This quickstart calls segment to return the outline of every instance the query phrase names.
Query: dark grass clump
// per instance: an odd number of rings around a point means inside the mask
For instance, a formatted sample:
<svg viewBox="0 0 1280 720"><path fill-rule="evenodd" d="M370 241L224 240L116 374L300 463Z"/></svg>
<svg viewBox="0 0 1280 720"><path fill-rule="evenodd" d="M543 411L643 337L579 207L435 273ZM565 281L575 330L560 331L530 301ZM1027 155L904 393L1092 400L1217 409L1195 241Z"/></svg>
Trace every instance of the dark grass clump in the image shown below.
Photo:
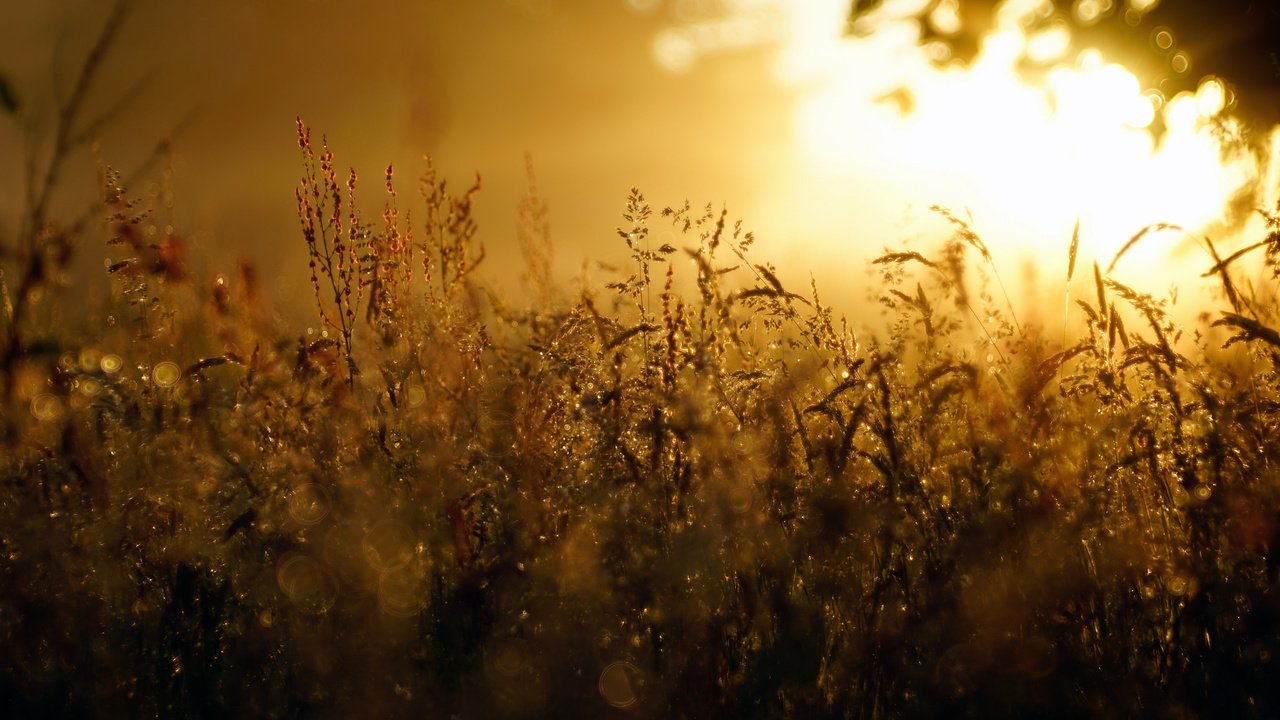
<svg viewBox="0 0 1280 720"><path fill-rule="evenodd" d="M298 123L304 172L295 197L317 310L312 329L273 323L250 265L204 282L189 272L180 240L110 172L103 182L111 296L90 306L88 330L66 330L53 277L66 236L36 227L16 304L6 285L0 398L0 705L10 717L1134 717L1273 717L1280 713L1279 548L1280 319L1274 293L1280 231L1259 242L1267 272L1246 284L1227 257L1212 268L1227 306L1186 337L1158 301L1094 266L1092 292L1071 304L1066 344L1047 339L986 288L994 267L984 242L957 216L953 238L935 251L888 251L877 259L879 320L848 323L811 288L800 294L752 254L753 237L725 213L685 206L654 213L639 190L627 196L620 235L630 262L607 281L568 292L552 278L546 206L532 189L519 214L533 300L521 310L476 279L485 254L473 216L480 182L458 193L428 167L416 202L402 198L391 166L373 195ZM656 225L673 227L679 245L653 245Z"/></svg>

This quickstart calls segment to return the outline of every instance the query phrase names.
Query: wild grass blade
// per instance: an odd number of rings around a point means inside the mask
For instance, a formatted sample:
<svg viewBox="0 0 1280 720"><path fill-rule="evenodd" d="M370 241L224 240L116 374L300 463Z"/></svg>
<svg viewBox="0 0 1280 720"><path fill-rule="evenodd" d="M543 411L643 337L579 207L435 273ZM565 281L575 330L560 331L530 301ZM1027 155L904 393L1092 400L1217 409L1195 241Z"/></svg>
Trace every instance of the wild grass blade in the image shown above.
<svg viewBox="0 0 1280 720"><path fill-rule="evenodd" d="M1181 230L1182 228L1178 226L1166 223L1154 223L1144 227L1132 236L1127 241L1116 254L1111 261L1106 271L1106 275L1110 275L1119 261L1132 247L1149 234L1160 231L1169 230Z"/></svg>

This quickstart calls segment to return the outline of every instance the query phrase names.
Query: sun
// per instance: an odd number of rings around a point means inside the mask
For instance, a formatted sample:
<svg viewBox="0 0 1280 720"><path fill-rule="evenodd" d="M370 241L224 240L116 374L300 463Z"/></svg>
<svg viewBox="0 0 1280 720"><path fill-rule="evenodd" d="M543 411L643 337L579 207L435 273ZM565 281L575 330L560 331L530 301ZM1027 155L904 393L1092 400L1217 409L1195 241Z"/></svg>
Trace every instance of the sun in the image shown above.
<svg viewBox="0 0 1280 720"><path fill-rule="evenodd" d="M819 29L833 9L817 2L793 4L794 33L783 54L783 64L804 90L795 121L796 142L811 165L832 172L856 167L920 201L969 210L992 246L1035 257L1063 243L1079 220L1082 249L1105 262L1139 229L1156 222L1179 227L1174 245L1208 229L1230 226L1232 200L1260 179L1264 171L1254 154L1238 151L1230 139L1241 128L1225 111L1229 101L1227 85L1217 78L1204 77L1195 91L1167 98L1142 86L1137 76L1096 48L1068 56L1070 36L1064 26L1028 36L1015 4L1007 3L994 32L985 38L978 56L966 67L939 67L936 61L946 48L918 44L919 29L909 22L887 24L866 40L846 40ZM1141 267L1169 253L1170 243L1145 243L1126 255L1126 263ZM1021 58L1032 57L1049 68L1033 80L1018 68Z"/></svg>

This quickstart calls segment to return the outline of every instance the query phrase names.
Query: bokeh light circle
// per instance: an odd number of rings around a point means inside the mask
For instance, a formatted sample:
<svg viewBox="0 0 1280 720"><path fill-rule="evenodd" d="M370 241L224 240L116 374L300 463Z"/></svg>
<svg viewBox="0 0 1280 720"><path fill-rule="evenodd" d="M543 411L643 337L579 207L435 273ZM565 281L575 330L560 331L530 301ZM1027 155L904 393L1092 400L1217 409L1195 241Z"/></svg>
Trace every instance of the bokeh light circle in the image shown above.
<svg viewBox="0 0 1280 720"><path fill-rule="evenodd" d="M303 483L294 489L290 494L288 500L288 512L291 518L300 525L308 526L317 524L328 515L331 504L327 493L318 485L314 483Z"/></svg>
<svg viewBox="0 0 1280 720"><path fill-rule="evenodd" d="M157 387L164 388L169 388L177 383L181 375L180 369L176 363L172 361L162 361L153 368L152 375L153 381Z"/></svg>
<svg viewBox="0 0 1280 720"><path fill-rule="evenodd" d="M391 519L385 519L377 522L368 528L365 534L362 545L367 560L374 569L385 572L398 569L406 565L413 556L414 548L413 536L404 524Z"/></svg>
<svg viewBox="0 0 1280 720"><path fill-rule="evenodd" d="M306 554L292 553L285 556L277 565L276 574L277 583L284 596L296 607L304 613L314 615L322 614L332 607L337 598L338 588L336 580L324 565Z"/></svg>
<svg viewBox="0 0 1280 720"><path fill-rule="evenodd" d="M598 688L599 692L606 703L617 708L627 708L635 705L639 700L639 692L643 686L643 677L639 669L632 663L625 661L616 661L606 666L599 675Z"/></svg>

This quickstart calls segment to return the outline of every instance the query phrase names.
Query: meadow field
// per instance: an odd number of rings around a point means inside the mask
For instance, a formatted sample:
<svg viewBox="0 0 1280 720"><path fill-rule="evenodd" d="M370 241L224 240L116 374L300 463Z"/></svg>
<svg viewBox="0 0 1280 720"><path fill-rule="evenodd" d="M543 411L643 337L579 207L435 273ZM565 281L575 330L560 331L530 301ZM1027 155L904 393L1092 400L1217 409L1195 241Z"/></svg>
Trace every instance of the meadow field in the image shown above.
<svg viewBox="0 0 1280 720"><path fill-rule="evenodd" d="M29 244L6 258L0 336L0 704L8 717L1273 717L1280 713L1280 493L1278 280L1280 217L1264 208L1269 233L1241 252L1203 263L1220 301L1184 327L1169 317L1166 300L1136 291L1111 274L1114 258L1085 258L1068 235L1057 252L1071 293L1058 308L1037 312L1008 301L984 241L965 220L938 208L955 233L938 247L895 247L873 261L877 285L864 307L831 307L818 287L786 287L737 216L716 206L651 207L639 189L624 197L616 238L630 262L575 285L553 276L547 205L533 183L518 209L527 291L512 294L485 281L485 232L473 219L480 182L436 176L356 178L299 120L300 181L293 196L316 312L308 324L282 321L251 263L198 275L180 230L160 221L163 194L102 170L101 220L77 225L33 212ZM77 293L68 268L77 250L106 243L108 293ZM1061 336L1036 319L1062 316L1068 324ZM657 229L674 231L679 243L655 243Z"/></svg>

